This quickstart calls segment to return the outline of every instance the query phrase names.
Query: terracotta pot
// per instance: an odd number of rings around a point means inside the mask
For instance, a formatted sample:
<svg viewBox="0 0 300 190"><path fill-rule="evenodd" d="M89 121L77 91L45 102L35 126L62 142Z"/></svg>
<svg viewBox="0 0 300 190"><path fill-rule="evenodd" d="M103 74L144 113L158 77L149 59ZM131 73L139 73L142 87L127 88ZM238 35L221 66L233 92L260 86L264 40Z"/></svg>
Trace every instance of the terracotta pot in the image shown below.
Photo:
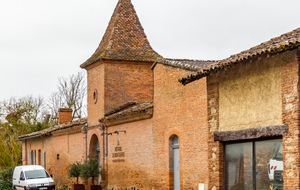
<svg viewBox="0 0 300 190"><path fill-rule="evenodd" d="M102 190L102 187L99 185L87 185L85 186L86 190Z"/></svg>
<svg viewBox="0 0 300 190"><path fill-rule="evenodd" d="M85 188L84 184L72 184L71 189L74 190L85 190Z"/></svg>

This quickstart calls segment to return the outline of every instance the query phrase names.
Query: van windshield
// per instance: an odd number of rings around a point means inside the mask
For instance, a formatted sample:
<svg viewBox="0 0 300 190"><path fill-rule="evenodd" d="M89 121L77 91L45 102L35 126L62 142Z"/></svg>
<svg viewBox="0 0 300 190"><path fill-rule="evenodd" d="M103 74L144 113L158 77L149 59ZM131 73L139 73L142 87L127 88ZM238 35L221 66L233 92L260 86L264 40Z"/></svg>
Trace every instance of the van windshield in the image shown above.
<svg viewBox="0 0 300 190"><path fill-rule="evenodd" d="M48 173L44 170L33 170L29 171L25 171L26 180L27 179L33 179L44 178L48 178L50 177Z"/></svg>

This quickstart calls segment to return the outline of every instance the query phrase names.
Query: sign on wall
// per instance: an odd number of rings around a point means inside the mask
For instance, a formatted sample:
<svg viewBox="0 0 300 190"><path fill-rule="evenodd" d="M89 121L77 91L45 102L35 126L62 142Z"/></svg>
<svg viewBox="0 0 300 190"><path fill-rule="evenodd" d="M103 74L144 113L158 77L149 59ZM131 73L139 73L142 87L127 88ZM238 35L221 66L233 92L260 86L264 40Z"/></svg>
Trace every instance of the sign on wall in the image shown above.
<svg viewBox="0 0 300 190"><path fill-rule="evenodd" d="M115 162L124 162L125 160L125 151L124 153L123 148L120 144L120 139L117 139L117 146L115 147L114 148L112 155L112 161Z"/></svg>

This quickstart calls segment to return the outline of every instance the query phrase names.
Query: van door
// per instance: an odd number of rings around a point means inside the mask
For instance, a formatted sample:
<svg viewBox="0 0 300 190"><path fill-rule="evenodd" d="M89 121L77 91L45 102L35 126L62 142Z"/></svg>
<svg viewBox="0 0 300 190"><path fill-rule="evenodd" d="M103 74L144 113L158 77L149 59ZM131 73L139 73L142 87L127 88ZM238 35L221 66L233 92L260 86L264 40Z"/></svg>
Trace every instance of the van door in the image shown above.
<svg viewBox="0 0 300 190"><path fill-rule="evenodd" d="M26 188L23 188L27 185L24 173L25 172L21 171L18 183L18 188L17 189L23 190Z"/></svg>

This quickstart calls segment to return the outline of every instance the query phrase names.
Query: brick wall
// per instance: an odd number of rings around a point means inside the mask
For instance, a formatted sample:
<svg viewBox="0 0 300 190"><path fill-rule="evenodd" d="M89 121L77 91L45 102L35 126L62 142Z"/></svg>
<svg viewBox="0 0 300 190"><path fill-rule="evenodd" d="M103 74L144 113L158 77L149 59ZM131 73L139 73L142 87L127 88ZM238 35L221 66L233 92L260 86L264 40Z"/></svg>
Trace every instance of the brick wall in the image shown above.
<svg viewBox="0 0 300 190"><path fill-rule="evenodd" d="M299 159L299 110L299 68L300 52L298 48L298 52L295 50L291 52L287 52L277 58L283 61L282 68L282 81L281 85L282 89L281 91L282 95L282 107L283 123L289 125L289 133L283 136L283 153L284 171L283 175L284 185L284 190L296 189L300 189L299 185L300 185L299 179L300 173L299 166L300 168Z"/></svg>
<svg viewBox="0 0 300 190"><path fill-rule="evenodd" d="M69 164L75 161L81 161L85 159L85 154L84 156L85 148L85 140L84 135L81 131L81 128L70 131L66 131L61 133L57 133L52 136L48 137L38 138L29 139L23 142L23 147L27 147L27 149L23 150L23 165L30 164L29 151L32 150L36 150L36 164L43 166L43 152L46 151L46 170L51 174L53 174L53 178L57 187L60 187L64 185L69 185L75 182L75 179L69 179L67 173L67 169ZM41 162L38 161L39 155L39 149L41 153ZM57 159L57 154L59 154L59 159Z"/></svg>
<svg viewBox="0 0 300 190"><path fill-rule="evenodd" d="M177 135L180 140L179 150L180 154L180 179L181 189L197 189L199 183L204 183L208 184L208 149L207 142L208 138L207 123L207 117L206 78L199 80L184 86L177 81L184 76L190 72L184 70L159 64L157 64L154 70L154 115L153 119L154 165L155 176L153 186L154 189L172 189L173 185L173 180L172 169L170 166L170 139L173 135Z"/></svg>
<svg viewBox="0 0 300 190"><path fill-rule="evenodd" d="M152 101L153 99L153 72L150 68L152 63L146 62L140 63L142 62L112 61L107 60L103 61L99 61L90 66L85 69L87 69L88 87L88 125L91 126L99 124L98 120L104 116L104 113L112 110L116 108L129 101L135 101L139 102ZM95 103L95 90L97 90L98 99Z"/></svg>
<svg viewBox="0 0 300 190"><path fill-rule="evenodd" d="M153 63L149 63L118 61L107 61L105 68L105 112L110 111L129 101L145 102L153 100L153 72L150 68Z"/></svg>
<svg viewBox="0 0 300 190"><path fill-rule="evenodd" d="M87 92L88 122L88 126L98 125L99 124L98 120L102 117L104 116L104 74L105 76L104 69L105 65L102 61L98 61L98 62L86 68L87 72ZM96 89L97 91L97 97L97 101L94 100L94 93Z"/></svg>
<svg viewBox="0 0 300 190"><path fill-rule="evenodd" d="M209 189L215 190L219 190L223 189L223 179L224 167L223 169L224 163L224 147L222 143L218 141L214 141L214 136L213 132L219 130L219 86L217 82L215 83L207 84L207 101L208 124L209 122L208 129L209 136L208 140L208 144L209 168Z"/></svg>
<svg viewBox="0 0 300 190"><path fill-rule="evenodd" d="M106 179L106 184L108 188L124 189L126 188L133 187L145 189L152 189L152 179L154 174L153 167L153 150L152 127L152 119L142 120L108 127L107 133L111 133L113 134L108 136L108 156L103 164L103 136L101 136L102 131L98 128L93 128L88 131L88 138L89 150L91 146L91 137L96 134L100 143L101 163L102 169L104 165L105 170L102 174L102 180ZM114 133L114 131L124 131L125 129L126 133L122 132L118 134Z"/></svg>
<svg viewBox="0 0 300 190"><path fill-rule="evenodd" d="M271 106L269 101L262 102L268 106L278 107L279 103L280 107L280 111L282 112L282 121L278 122L277 117L269 121L269 125L273 125L276 118L275 124L287 124L289 128L289 133L282 138L283 146L283 156L284 172L283 176L284 184L284 189L299 189L299 178L300 174L299 167L299 104L299 62L300 54L298 49L293 51L288 51L281 54L260 57L259 59L255 59L245 63L236 65L228 71L220 71L220 73L208 77L207 95L208 107L209 138L209 171L210 175L209 189L217 190L218 189L224 189L223 185L224 173L223 164L224 166L224 148L221 142L214 141L213 136L213 131L222 131L220 128L219 123L223 121L219 119L219 112L222 111L219 106L220 92L220 83L223 82L222 76L232 75L234 79L233 82L236 82L235 77L246 77L243 75L239 76L238 71L244 67L253 68L248 71L249 75L260 75L270 73L272 74L272 67L280 68L280 81L280 90L265 91L261 87L262 93L269 93L271 97L281 95L282 102L272 105ZM259 63L263 63L268 67L262 67L260 72L256 72L254 65L263 66ZM236 94L230 98L237 101L241 99L240 94ZM251 87L254 91L260 88L261 84L256 85L252 83ZM248 120L249 126L256 127L253 123L257 122L255 120ZM261 111L253 109L247 111L254 113ZM261 101L263 99L258 93L257 101ZM238 109L237 107L236 112L243 112L243 109ZM235 117L229 117L233 121L234 123ZM277 79L278 76L272 76ZM267 83L271 86L272 83Z"/></svg>

